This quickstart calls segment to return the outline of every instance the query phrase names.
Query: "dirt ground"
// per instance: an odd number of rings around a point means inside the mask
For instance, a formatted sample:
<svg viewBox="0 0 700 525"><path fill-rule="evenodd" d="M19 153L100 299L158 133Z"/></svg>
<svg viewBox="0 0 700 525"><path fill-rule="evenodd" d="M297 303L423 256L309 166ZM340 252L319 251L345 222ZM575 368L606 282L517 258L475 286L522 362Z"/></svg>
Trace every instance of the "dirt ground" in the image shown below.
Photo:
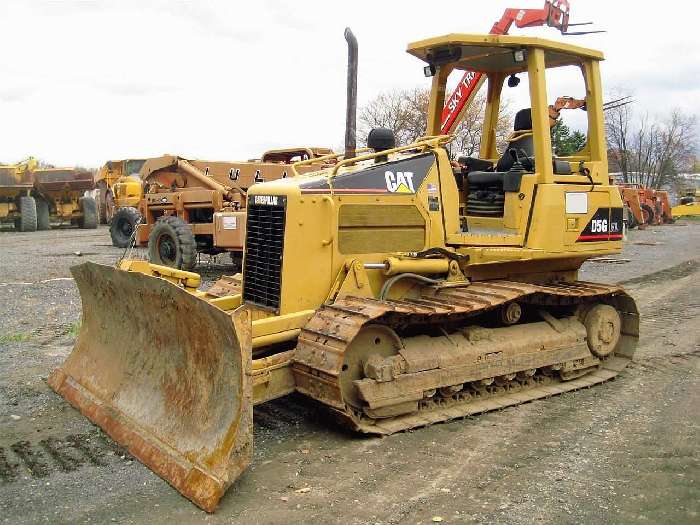
<svg viewBox="0 0 700 525"><path fill-rule="evenodd" d="M133 459L47 387L46 375L69 354L78 328L80 301L68 268L87 259L112 265L123 252L110 246L108 231L59 230L31 233L0 232L0 496L0 523L286 523L290 522L401 523L481 523L700 523L700 222L680 222L674 225L633 232L617 262L587 262L582 270L582 279L624 283L637 301L642 317L642 337L633 363L614 382L484 415L381 438L363 437L344 431L326 419L324 412L300 396L290 396L255 408L255 452L253 464L223 499L215 515L204 514L153 473ZM215 260L203 270L210 279L229 269Z"/></svg>

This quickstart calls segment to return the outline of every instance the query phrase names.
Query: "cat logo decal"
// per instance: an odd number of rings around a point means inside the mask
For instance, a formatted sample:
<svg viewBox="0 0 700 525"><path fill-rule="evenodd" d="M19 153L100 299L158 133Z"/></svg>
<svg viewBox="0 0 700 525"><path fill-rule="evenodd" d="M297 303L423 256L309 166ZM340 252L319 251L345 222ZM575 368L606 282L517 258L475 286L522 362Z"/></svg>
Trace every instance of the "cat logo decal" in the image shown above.
<svg viewBox="0 0 700 525"><path fill-rule="evenodd" d="M400 171L395 173L388 170L385 173L386 186L389 192L394 193L415 193L415 189L413 183L413 172L402 172Z"/></svg>

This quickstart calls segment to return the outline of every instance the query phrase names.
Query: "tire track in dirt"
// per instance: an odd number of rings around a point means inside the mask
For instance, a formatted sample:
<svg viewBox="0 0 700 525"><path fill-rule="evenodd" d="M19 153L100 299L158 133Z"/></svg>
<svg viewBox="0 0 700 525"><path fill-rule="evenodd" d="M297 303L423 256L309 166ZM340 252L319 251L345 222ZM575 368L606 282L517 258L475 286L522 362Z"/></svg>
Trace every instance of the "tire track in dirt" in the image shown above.
<svg viewBox="0 0 700 525"><path fill-rule="evenodd" d="M80 434L70 434L64 437L48 436L33 442L26 440L21 440L8 445L0 446L0 484L18 482L20 472L26 472L32 479L40 479L45 478L56 472L71 472L87 466L106 467L110 465L110 458L118 457L126 461L134 460L126 451L98 430L90 433Z"/></svg>

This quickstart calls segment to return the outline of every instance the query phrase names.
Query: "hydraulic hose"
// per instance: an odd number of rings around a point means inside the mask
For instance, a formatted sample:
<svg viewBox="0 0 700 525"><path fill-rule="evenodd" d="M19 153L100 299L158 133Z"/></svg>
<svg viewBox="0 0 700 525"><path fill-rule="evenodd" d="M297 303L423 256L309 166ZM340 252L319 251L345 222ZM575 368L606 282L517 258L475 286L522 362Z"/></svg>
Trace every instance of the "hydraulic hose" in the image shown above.
<svg viewBox="0 0 700 525"><path fill-rule="evenodd" d="M411 279L431 284L438 284L442 282L442 280L428 278L424 276L412 273L403 273L392 277L385 282L382 287L379 296L379 300L384 300L392 286L398 281L404 279Z"/></svg>

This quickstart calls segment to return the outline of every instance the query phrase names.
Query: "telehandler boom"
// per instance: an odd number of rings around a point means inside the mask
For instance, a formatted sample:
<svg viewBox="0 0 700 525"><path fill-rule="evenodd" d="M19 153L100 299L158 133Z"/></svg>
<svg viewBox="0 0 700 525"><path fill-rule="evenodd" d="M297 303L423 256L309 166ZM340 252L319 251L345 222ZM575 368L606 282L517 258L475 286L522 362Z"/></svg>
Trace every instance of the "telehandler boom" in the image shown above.
<svg viewBox="0 0 700 525"><path fill-rule="evenodd" d="M433 74L426 137L397 148L390 130L374 129L367 140L373 152L353 157L351 135L348 155L330 168L252 186L249 190L243 278L222 278L204 293L198 274L127 259L117 269L90 263L72 268L83 303L83 322L73 352L48 380L52 388L183 494L206 511L213 511L222 495L251 462L253 442L253 406L298 390L323 404L344 424L363 433L386 434L517 404L603 382L617 375L632 358L638 337L639 316L634 301L618 286L577 281L578 269L587 258L621 252L623 207L619 192L608 180L599 52L543 39L510 36L451 34L409 44L408 52L426 62ZM445 148L451 137L439 134L447 78L452 69L484 72L489 93L479 157L466 170L453 170ZM545 70L568 66L581 70L589 126L586 146L572 157L552 158ZM531 107L518 112L508 148L498 155L495 128L504 80L511 74L528 75Z"/></svg>
<svg viewBox="0 0 700 525"><path fill-rule="evenodd" d="M538 9L528 8L506 8L500 19L493 24L489 34L500 35L507 35L513 23L518 28L534 27L545 25L559 30L562 35L580 35L598 32L601 31L586 31L568 32L569 26L587 25L591 22L575 23L569 23L570 11L570 5L568 0L545 0L543 7ZM477 71L465 71L453 92L447 98L442 111L441 124L441 134L451 134L462 119L464 111L469 105L485 79L482 73Z"/></svg>

